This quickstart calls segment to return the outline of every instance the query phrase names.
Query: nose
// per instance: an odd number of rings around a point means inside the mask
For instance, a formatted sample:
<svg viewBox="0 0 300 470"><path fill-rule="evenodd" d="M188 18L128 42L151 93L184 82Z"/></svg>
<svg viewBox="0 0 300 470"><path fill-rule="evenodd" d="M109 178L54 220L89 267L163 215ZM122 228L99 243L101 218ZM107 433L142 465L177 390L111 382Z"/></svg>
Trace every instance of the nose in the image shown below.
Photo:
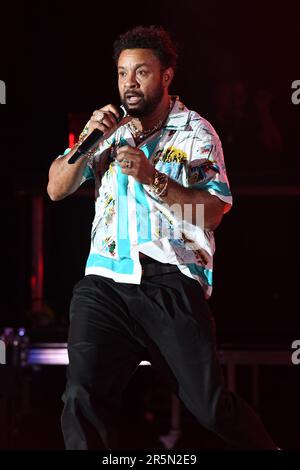
<svg viewBox="0 0 300 470"><path fill-rule="evenodd" d="M139 85L136 79L136 75L135 72L131 72L133 73L128 73L126 77L125 84L125 90L130 89L138 87Z"/></svg>

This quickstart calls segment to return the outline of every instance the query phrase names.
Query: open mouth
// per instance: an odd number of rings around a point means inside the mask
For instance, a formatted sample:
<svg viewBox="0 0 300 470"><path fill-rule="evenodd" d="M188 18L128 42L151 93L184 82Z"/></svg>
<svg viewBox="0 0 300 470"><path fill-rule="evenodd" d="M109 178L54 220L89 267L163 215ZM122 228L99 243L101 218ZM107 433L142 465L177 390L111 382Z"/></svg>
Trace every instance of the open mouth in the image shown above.
<svg viewBox="0 0 300 470"><path fill-rule="evenodd" d="M130 94L126 95L126 101L130 104L136 104L140 102L142 98L140 96L136 95L128 95Z"/></svg>

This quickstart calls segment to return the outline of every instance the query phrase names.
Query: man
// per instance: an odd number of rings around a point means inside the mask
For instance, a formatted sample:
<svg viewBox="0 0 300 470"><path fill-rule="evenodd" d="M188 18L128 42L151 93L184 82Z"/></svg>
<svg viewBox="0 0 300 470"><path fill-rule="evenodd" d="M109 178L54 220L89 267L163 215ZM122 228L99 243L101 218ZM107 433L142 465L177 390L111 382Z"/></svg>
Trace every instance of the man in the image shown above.
<svg viewBox="0 0 300 470"><path fill-rule="evenodd" d="M140 362L147 355L152 365L163 373L171 388L203 426L215 432L232 447L275 449L274 444L259 419L246 403L225 388L220 367L216 358L213 319L206 302L212 290L212 258L214 250L213 231L231 206L231 198L219 139L211 125L196 113L188 109L168 92L176 66L177 53L167 32L158 27L137 27L121 36L115 44L115 58L118 71L118 83L121 102L127 113L127 121L117 127L119 112L115 106L108 105L94 112L80 139L84 139L96 128L105 134L99 145L72 165L67 162L77 149L80 142L52 163L49 174L48 192L52 200L59 200L74 192L84 180L92 176L95 180L96 192L95 216L92 228L90 253L87 261L85 277L75 285L70 308L69 353L68 379L63 401L62 428L67 449L114 448L118 447L112 420L121 400L122 393Z"/></svg>

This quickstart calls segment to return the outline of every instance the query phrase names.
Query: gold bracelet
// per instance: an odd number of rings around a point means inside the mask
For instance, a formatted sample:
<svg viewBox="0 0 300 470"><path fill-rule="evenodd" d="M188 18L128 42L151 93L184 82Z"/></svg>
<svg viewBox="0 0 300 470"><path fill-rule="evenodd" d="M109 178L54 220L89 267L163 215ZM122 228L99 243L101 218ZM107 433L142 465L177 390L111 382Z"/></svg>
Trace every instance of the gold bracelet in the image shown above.
<svg viewBox="0 0 300 470"><path fill-rule="evenodd" d="M153 181L151 186L154 192L157 197L164 197L167 195L168 183L169 179L167 175L163 173L161 173L157 170L155 168L154 174Z"/></svg>
<svg viewBox="0 0 300 470"><path fill-rule="evenodd" d="M90 161L91 161L92 157L93 157L97 150L97 146L93 148L92 149L85 152L84 153L83 155L88 158L86 159ZM77 150L83 141L84 140L83 138L79 138L79 140L73 145L72 150Z"/></svg>

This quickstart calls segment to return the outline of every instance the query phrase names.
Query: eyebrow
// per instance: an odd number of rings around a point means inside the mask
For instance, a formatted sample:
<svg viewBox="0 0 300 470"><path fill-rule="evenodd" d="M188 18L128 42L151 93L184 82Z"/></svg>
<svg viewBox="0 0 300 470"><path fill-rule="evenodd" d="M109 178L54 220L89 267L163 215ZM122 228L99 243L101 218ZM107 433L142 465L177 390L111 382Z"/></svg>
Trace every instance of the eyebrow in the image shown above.
<svg viewBox="0 0 300 470"><path fill-rule="evenodd" d="M149 63L145 62L143 63L137 64L135 65L135 69L136 69L143 66L149 66ZM118 69L126 69L126 67L122 66L118 66Z"/></svg>

